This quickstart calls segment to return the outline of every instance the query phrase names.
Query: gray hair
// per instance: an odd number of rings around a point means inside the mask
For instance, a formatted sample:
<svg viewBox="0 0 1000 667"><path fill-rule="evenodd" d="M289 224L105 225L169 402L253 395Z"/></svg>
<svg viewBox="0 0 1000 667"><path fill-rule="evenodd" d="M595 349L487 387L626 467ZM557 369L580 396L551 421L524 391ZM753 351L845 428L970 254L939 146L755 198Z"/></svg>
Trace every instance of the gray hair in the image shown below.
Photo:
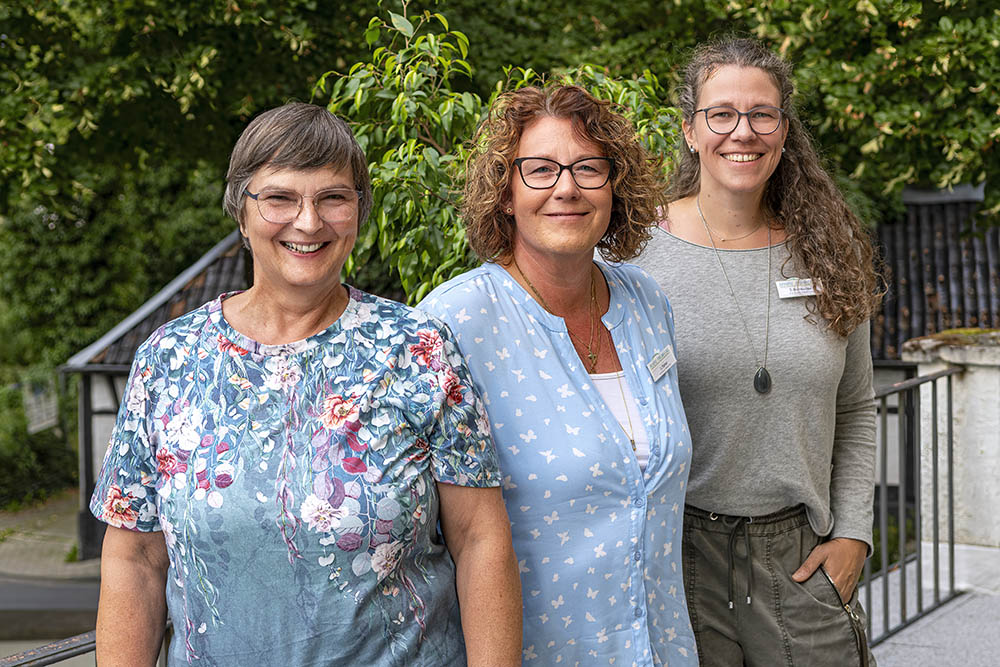
<svg viewBox="0 0 1000 667"><path fill-rule="evenodd" d="M298 170L310 170L331 166L337 169L349 168L352 173L355 189L359 191L358 216L359 226L365 222L372 208L373 199L367 161L364 153L345 121L318 105L294 102L272 109L257 116L245 129L235 144L226 176L226 185L223 202L224 211L240 225L243 221L245 191L253 177L261 167L286 168Z"/></svg>

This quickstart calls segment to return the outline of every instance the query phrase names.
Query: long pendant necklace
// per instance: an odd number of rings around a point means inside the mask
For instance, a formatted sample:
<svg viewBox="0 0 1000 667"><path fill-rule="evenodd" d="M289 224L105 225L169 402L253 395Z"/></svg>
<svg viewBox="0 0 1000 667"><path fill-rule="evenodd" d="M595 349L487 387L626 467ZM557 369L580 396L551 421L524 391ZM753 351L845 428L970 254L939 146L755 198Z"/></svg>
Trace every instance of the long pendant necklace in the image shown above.
<svg viewBox="0 0 1000 667"><path fill-rule="evenodd" d="M772 378L766 368L768 348L771 266L771 228L768 224L767 250L768 256L768 268L766 278L766 288L767 302L765 320L764 356L762 362L758 355L745 318L739 304L708 224L700 205L700 192L696 198L696 207L722 271L743 326L749 344L758 367L753 380L754 389L761 394L766 394L771 390Z"/></svg>
<svg viewBox="0 0 1000 667"><path fill-rule="evenodd" d="M622 383L622 375L624 375L624 368L623 370L615 375L617 379L625 410L629 427L628 434L629 442L634 453L637 450L635 442L634 431L629 407Z"/></svg>
<svg viewBox="0 0 1000 667"><path fill-rule="evenodd" d="M589 373L594 373L599 358L601 343L603 336L598 336L596 348L594 344L597 305L596 286L593 270L591 266L590 277L590 321L591 327L589 340L585 345L587 352L586 356L589 363ZM556 315L539 292L520 268L515 258L512 257L513 264L532 292L544 309L551 314ZM567 325L567 331L571 337L583 345L583 341L572 332Z"/></svg>

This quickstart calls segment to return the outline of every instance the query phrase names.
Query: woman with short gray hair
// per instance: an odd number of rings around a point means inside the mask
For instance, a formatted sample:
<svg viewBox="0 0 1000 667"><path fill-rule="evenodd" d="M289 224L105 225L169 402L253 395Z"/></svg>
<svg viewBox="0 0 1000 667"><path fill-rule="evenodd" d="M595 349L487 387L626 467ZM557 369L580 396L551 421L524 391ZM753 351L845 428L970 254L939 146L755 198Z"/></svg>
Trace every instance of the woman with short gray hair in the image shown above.
<svg viewBox="0 0 1000 667"><path fill-rule="evenodd" d="M341 285L340 273L372 205L366 158L345 123L322 107L295 103L265 112L247 126L232 154L224 202L253 257L253 286L244 292L225 294L160 328L139 349L90 509L106 524L96 648L101 665L153 665L168 612L174 627L168 663L227 665L515 665L520 663L520 589L494 447L484 409L450 333L437 321L411 308Z"/></svg>

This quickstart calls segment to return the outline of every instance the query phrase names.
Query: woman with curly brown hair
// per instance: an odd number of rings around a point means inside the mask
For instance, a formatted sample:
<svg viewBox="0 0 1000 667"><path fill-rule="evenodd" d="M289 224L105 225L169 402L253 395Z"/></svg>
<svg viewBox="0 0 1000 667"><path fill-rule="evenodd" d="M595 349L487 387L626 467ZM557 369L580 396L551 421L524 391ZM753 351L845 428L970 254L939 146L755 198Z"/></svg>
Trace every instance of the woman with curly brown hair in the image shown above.
<svg viewBox="0 0 1000 667"><path fill-rule="evenodd" d="M485 264L435 289L420 305L448 323L485 399L498 452L524 595L524 661L545 664L697 665L697 657L685 603L680 561L681 515L691 449L673 366L673 327L670 306L654 281L634 265L594 263L595 248L615 263L634 257L648 238L662 194L657 166L636 140L634 126L609 106L574 85L523 89L502 95L478 133L468 166L463 211L470 243Z"/></svg>
<svg viewBox="0 0 1000 667"><path fill-rule="evenodd" d="M702 665L849 665L869 661L855 585L872 542L875 424L868 320L879 304L879 283L867 234L824 169L795 110L790 66L755 40L727 38L700 46L684 71L679 96L686 146L671 179L666 214L637 264L650 271L674 302L677 327L680 386L689 417L694 450L684 523L683 561L688 602Z"/></svg>

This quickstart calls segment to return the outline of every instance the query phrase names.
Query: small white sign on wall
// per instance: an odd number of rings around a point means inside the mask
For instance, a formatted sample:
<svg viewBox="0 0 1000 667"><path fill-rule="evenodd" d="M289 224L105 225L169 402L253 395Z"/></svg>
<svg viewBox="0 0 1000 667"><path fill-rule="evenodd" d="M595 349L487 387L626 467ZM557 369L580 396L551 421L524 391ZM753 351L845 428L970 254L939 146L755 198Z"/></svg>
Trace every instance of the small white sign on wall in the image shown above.
<svg viewBox="0 0 1000 667"><path fill-rule="evenodd" d="M27 430L30 435L58 425L58 401L53 381L48 381L30 381L22 383L22 397L24 409L27 420Z"/></svg>

